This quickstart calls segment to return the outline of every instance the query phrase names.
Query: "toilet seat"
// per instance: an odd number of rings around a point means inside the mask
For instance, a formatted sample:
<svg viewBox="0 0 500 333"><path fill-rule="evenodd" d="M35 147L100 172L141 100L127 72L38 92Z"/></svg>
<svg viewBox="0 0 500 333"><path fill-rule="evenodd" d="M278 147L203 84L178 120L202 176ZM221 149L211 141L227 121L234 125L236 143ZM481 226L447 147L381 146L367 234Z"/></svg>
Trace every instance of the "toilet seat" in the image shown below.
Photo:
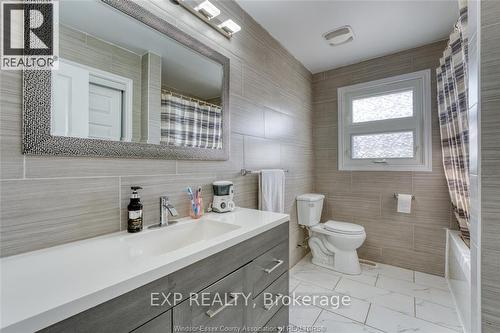
<svg viewBox="0 0 500 333"><path fill-rule="evenodd" d="M351 223L330 220L323 224L323 228L327 231L336 233L340 234L351 235L357 235L364 234L365 230L363 226Z"/></svg>

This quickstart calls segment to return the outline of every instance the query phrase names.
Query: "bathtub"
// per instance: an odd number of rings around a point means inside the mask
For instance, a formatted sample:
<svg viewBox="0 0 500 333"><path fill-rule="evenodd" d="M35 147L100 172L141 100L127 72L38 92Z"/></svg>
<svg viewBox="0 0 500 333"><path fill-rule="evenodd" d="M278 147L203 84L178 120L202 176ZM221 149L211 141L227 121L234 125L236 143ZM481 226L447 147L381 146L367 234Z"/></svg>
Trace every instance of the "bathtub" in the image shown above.
<svg viewBox="0 0 500 333"><path fill-rule="evenodd" d="M460 321L466 333L471 332L471 261L470 250L460 237L459 231L451 230L447 229L446 252L446 259L445 276L454 299Z"/></svg>

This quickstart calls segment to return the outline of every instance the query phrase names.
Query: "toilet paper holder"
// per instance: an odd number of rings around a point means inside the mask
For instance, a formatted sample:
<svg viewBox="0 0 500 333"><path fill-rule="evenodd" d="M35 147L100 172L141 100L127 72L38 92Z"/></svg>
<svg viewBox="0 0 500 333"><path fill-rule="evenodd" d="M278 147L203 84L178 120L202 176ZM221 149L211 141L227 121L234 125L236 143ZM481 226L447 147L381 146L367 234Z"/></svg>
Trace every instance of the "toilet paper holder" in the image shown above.
<svg viewBox="0 0 500 333"><path fill-rule="evenodd" d="M399 194L398 193L394 193L393 196L393 197L397 199ZM412 195L412 200L415 200L415 195Z"/></svg>

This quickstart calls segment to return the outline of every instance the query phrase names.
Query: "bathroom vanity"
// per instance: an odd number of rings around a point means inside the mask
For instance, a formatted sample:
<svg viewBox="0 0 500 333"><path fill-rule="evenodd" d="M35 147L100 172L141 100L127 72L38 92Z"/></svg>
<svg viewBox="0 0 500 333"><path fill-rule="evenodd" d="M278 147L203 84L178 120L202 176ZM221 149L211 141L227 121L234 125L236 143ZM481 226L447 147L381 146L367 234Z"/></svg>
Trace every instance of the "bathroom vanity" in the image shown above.
<svg viewBox="0 0 500 333"><path fill-rule="evenodd" d="M239 208L233 212L224 214L208 214L199 220L186 219L171 226L132 234L122 232L2 259L2 316L2 332L38 331L46 332L170 332L191 327L275 327L288 325L288 308L278 303L272 307L264 304L264 293L276 299L288 294L288 233L289 215ZM230 299L222 305L212 302L201 302L202 294L213 298L217 293ZM200 296L198 304L190 301L196 293ZM238 294L249 296L247 306L241 296L231 297Z"/></svg>

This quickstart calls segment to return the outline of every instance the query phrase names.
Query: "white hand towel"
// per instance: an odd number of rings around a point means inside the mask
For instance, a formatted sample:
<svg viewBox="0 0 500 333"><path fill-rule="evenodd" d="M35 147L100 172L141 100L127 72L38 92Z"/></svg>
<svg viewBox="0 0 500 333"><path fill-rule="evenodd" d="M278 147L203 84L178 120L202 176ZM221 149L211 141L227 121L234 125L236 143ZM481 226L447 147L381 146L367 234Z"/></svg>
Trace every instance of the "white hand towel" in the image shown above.
<svg viewBox="0 0 500 333"><path fill-rule="evenodd" d="M398 194L397 197L397 212L410 214L411 213L412 195L410 194Z"/></svg>
<svg viewBox="0 0 500 333"><path fill-rule="evenodd" d="M284 213L285 185L285 175L283 170L277 169L270 170L262 170L259 176L259 209L265 211L270 211L280 213Z"/></svg>

